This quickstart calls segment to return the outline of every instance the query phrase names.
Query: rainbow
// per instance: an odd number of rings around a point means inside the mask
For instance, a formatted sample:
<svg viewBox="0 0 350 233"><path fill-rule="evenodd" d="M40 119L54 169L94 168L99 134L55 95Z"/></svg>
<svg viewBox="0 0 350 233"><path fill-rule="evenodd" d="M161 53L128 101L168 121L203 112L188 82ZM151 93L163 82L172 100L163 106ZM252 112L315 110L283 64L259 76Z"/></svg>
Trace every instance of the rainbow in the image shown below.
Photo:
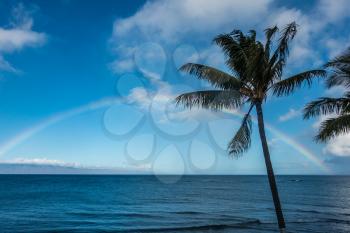
<svg viewBox="0 0 350 233"><path fill-rule="evenodd" d="M24 130L8 140L0 146L0 156L4 155L14 148L41 131L52 125L64 120L83 113L111 106L114 104L121 103L120 99L115 97L111 97L109 98L104 98L100 100L92 102L74 109L59 113L56 114L29 128ZM293 148L306 158L311 161L319 167L326 173L331 173L331 169L326 166L318 157L303 145L293 139L279 130L269 124L265 124L267 130L268 130L275 135L281 140ZM237 116L241 117L244 115L238 111L234 111L224 110L224 112ZM255 118L252 120L256 122Z"/></svg>
<svg viewBox="0 0 350 233"><path fill-rule="evenodd" d="M312 152L307 148L303 145L290 137L281 131L271 125L267 123L265 123L265 125L266 129L272 133L285 143L290 146L306 158L311 161L319 167L325 172L329 174L330 173L332 173L331 169L324 164L322 160L319 159L317 155ZM245 115L244 114L238 111L236 111L224 110L225 113L231 114L239 117L243 117ZM252 118L255 123L257 122L255 118L254 117Z"/></svg>
<svg viewBox="0 0 350 233"><path fill-rule="evenodd" d="M62 121L71 117L81 114L85 112L91 111L110 106L117 103L120 103L120 99L111 97L112 98L104 98L100 100L87 104L71 110L55 114L54 116L50 117L35 125L29 128L24 130L13 137L6 142L0 145L0 156L4 155L15 147L36 134L41 131L54 124Z"/></svg>
<svg viewBox="0 0 350 233"><path fill-rule="evenodd" d="M332 173L331 169L325 165L323 161L319 159L317 155L310 151L310 150L300 143L292 139L288 136L287 135L268 124L266 124L266 128L276 136L292 147L302 155L306 158L313 162L315 164L319 166L324 171L328 173Z"/></svg>

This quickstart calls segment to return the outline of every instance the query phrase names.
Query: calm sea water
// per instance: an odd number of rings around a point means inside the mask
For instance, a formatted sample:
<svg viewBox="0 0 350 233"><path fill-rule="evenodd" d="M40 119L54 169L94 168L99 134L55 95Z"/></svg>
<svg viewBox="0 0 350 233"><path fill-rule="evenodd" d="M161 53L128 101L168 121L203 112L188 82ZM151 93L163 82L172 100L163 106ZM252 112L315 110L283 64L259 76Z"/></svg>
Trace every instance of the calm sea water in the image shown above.
<svg viewBox="0 0 350 233"><path fill-rule="evenodd" d="M166 184L159 181L157 177L151 176L121 176L37 175L0 175L0 232L185 232L236 232L240 233L269 232L277 232L276 221L267 179L265 176L184 176L175 184ZM277 178L286 219L288 232L310 232L331 233L350 232L350 177L334 176L281 176Z"/></svg>

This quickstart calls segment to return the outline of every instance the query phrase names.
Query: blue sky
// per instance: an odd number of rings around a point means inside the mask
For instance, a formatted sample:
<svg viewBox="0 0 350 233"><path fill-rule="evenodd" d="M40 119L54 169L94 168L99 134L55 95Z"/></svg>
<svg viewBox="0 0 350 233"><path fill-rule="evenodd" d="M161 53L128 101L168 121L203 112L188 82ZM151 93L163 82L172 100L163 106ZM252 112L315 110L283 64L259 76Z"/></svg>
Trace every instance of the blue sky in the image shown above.
<svg viewBox="0 0 350 233"><path fill-rule="evenodd" d="M178 72L177 68L185 62L199 62L226 70L221 52L211 41L215 35L238 29L245 31L256 28L259 38L263 40L263 29L274 24L282 26L294 20L299 24L299 31L292 45L286 75L307 69L318 67L350 45L350 7L346 0L290 1L256 0L248 1L223 0L218 2L204 0L156 1L108 1L104 2L64 0L60 1L25 1L1 0L0 5L0 86L0 162L9 163L70 166L89 168L122 168L130 171L159 173L264 174L265 170L257 129L254 128L252 148L239 160L228 158L225 147L239 125L242 109L238 111L218 113L195 109L191 111L175 108L171 101L176 95L185 91L209 88L207 84ZM320 119L303 121L300 110L308 101L323 95L333 96L341 94L342 89L325 90L321 81L309 89L304 88L290 97L276 98L272 96L264 107L272 158L276 172L280 174L347 174L350 158L349 135L341 136L326 144L316 144L312 139L317 129Z"/></svg>

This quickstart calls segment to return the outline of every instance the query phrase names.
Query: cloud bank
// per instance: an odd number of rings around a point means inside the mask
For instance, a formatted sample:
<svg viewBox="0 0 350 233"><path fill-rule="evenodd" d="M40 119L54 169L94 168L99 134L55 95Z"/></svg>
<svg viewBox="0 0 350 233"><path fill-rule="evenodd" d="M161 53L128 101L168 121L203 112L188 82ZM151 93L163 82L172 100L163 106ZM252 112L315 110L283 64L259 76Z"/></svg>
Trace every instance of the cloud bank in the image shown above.
<svg viewBox="0 0 350 233"><path fill-rule="evenodd" d="M76 163L71 163L59 160L52 159L48 159L43 157L35 158L19 158L21 157L10 160L0 161L0 174L149 174L151 171L151 166L147 164L137 166L137 165L130 166L128 165L124 165L117 167L88 166Z"/></svg>

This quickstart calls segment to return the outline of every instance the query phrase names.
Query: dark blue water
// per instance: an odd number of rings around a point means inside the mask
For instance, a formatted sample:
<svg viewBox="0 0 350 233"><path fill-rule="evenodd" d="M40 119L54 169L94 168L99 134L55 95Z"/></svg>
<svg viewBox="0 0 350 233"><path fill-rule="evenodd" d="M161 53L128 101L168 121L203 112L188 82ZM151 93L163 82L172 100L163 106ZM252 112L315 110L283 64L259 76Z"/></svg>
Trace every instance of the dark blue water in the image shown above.
<svg viewBox="0 0 350 233"><path fill-rule="evenodd" d="M243 232L247 233L262 232L278 232L269 188L266 176L186 176L173 184L167 184L160 182L155 176L94 176L64 175L60 176L38 175L0 175L0 232L185 232ZM277 179L287 224L288 232L310 232L331 233L350 232L350 177L330 176L279 176Z"/></svg>

